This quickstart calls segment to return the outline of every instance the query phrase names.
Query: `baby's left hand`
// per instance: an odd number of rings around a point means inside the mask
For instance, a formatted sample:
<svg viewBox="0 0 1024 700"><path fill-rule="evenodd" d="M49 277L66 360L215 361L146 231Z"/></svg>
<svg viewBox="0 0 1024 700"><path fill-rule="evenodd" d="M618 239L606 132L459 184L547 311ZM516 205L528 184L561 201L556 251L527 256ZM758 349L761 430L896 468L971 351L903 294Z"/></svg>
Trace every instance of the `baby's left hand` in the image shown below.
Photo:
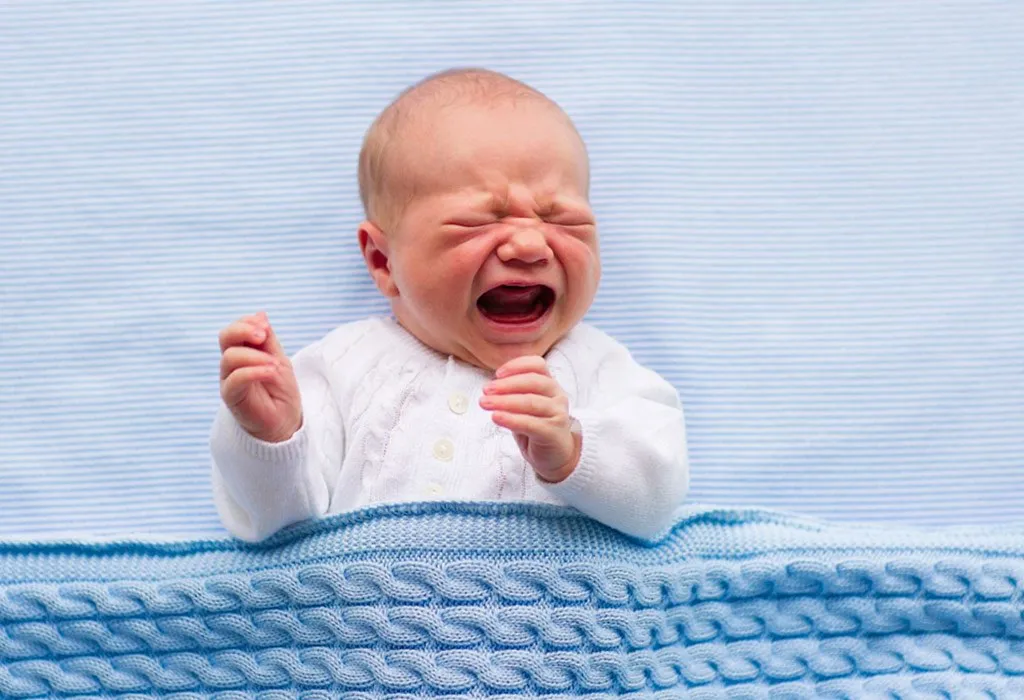
<svg viewBox="0 0 1024 700"><path fill-rule="evenodd" d="M549 373L544 359L539 356L524 356L515 359L498 368L495 379L484 387L484 395L480 401L481 407L492 412L492 419L496 424L512 431L523 455L542 480L556 483L562 481L574 471L579 460L581 449L581 435L570 430L572 420L568 413L569 401L559 385Z"/></svg>

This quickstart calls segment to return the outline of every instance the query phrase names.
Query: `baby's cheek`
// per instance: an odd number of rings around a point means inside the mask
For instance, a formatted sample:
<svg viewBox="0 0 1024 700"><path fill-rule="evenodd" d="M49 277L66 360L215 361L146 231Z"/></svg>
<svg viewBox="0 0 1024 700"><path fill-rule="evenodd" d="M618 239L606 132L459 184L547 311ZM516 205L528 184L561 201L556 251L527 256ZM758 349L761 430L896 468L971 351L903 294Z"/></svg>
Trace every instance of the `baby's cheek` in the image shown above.
<svg viewBox="0 0 1024 700"><path fill-rule="evenodd" d="M579 240L563 247L559 252L559 256L565 270L566 277L575 286L591 287L596 285L600 275L600 260L596 251L584 245Z"/></svg>
<svg viewBox="0 0 1024 700"><path fill-rule="evenodd" d="M483 265L484 259L473 250L465 250L460 248L452 251L442 260L437 261L433 273L437 279L438 284L446 290L448 294L455 296L465 296L470 290Z"/></svg>
<svg viewBox="0 0 1024 700"><path fill-rule="evenodd" d="M475 274L483 265L487 257L486 251L481 241L469 241L446 252L439 261L445 266L461 272Z"/></svg>
<svg viewBox="0 0 1024 700"><path fill-rule="evenodd" d="M421 299L438 312L457 308L461 309L466 303L476 272L464 257L451 256L444 261L424 262L419 288Z"/></svg>

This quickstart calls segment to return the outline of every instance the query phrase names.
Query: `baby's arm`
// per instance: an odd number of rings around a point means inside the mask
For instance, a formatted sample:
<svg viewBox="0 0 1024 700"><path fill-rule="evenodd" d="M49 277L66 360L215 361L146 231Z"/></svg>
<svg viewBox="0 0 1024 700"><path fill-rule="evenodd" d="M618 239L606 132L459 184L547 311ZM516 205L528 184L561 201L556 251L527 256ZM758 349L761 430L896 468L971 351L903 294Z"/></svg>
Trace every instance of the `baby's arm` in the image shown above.
<svg viewBox="0 0 1024 700"><path fill-rule="evenodd" d="M247 541L261 540L288 524L325 514L329 506L329 486L340 467L344 436L341 419L326 374L319 343L305 348L289 362L264 315L246 317L221 333L222 360L221 381L223 403L212 428L213 484L215 504L228 531Z"/></svg>
<svg viewBox="0 0 1024 700"><path fill-rule="evenodd" d="M672 524L674 513L685 497L690 482L684 419L677 392L667 381L634 361L626 349L601 333L602 348L587 348L601 357L593 372L579 377L580 382L590 382L586 403L571 408L572 416L578 421L582 440L580 458L574 471L565 480L547 486L568 504L604 523L628 534L647 539L659 536Z"/></svg>

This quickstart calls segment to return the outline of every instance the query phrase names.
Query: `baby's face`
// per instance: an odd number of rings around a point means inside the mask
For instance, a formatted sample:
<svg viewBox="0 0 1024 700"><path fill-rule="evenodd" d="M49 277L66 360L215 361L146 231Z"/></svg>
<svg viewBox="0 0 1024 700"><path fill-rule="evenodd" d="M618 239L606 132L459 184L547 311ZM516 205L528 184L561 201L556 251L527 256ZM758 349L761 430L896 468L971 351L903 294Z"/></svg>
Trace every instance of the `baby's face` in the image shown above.
<svg viewBox="0 0 1024 700"><path fill-rule="evenodd" d="M394 228L386 233L390 273L394 287L392 309L401 323L428 346L491 370L520 355L543 355L582 318L594 299L600 275L596 222L588 202L589 174L585 150L574 130L552 106L527 99L513 106L453 106L436 109L436 115L410 127L400 165L409 197Z"/></svg>

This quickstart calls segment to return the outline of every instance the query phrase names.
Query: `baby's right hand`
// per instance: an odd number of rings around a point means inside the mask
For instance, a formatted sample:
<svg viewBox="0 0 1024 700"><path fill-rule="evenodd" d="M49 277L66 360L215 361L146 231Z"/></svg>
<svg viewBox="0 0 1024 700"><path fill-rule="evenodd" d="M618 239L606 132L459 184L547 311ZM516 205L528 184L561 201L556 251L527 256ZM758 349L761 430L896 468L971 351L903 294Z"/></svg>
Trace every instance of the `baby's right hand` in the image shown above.
<svg viewBox="0 0 1024 700"><path fill-rule="evenodd" d="M287 441L302 426L302 407L298 384L292 367L269 323L266 314L262 312L236 321L222 331L219 338L222 355L220 370L220 383L222 399L241 426L256 439L273 443Z"/></svg>

